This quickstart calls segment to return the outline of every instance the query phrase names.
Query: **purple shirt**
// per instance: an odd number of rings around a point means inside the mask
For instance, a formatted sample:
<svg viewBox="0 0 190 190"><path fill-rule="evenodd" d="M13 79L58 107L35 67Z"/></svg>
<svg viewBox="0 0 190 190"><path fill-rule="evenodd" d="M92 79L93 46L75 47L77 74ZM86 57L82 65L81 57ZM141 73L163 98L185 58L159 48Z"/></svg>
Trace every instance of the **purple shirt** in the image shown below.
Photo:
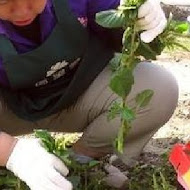
<svg viewBox="0 0 190 190"><path fill-rule="evenodd" d="M87 25L92 28L99 35L104 35L103 31L102 33L102 28L96 24L94 20L95 16L96 13L101 11L104 10L112 9L117 7L119 3L119 0L69 0L69 4L72 12L78 19L85 28ZM12 25L12 24L6 21L0 20L0 34L4 35L11 40L15 47L18 53L25 53L32 50L38 46L39 45L28 39L27 39L20 35ZM40 13L39 19L41 30L41 43L42 43L47 39L50 34L56 23L56 19L52 3L52 0L47 0L47 3L45 8L41 14ZM0 84L7 86L9 83L2 63L2 59L0 56Z"/></svg>

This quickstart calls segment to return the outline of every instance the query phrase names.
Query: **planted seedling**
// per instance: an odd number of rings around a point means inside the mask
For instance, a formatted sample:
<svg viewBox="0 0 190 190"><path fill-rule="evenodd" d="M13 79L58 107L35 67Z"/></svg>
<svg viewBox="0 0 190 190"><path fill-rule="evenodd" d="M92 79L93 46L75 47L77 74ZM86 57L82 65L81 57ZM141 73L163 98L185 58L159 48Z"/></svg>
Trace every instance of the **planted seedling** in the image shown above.
<svg viewBox="0 0 190 190"><path fill-rule="evenodd" d="M72 144L76 141L76 137L74 141L72 136L68 135L64 136L63 134L60 138L56 138L51 135L48 131L44 130L35 130L35 135L36 137L41 139L43 147L49 152L55 155L63 161L69 169L69 174L66 178L72 183L75 190L102 190L111 189L107 187L106 186L104 180L103 180L106 175L106 173L102 170L103 166L103 162L99 161L93 160L88 163L84 164L79 163L72 157L73 153L71 149Z"/></svg>

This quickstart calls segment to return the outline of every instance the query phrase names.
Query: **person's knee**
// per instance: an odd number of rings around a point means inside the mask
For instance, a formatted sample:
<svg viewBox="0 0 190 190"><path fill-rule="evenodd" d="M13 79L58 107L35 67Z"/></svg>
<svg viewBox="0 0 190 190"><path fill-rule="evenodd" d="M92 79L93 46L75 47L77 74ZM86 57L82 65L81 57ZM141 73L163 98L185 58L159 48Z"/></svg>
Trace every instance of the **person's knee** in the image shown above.
<svg viewBox="0 0 190 190"><path fill-rule="evenodd" d="M160 112L161 118L159 119L161 119L163 123L167 122L172 115L175 110L176 106L177 106L178 98L178 85L176 80L173 75L169 72L165 70L165 78L164 78L161 80L165 79L163 82L163 84L160 84L160 88L157 88L157 90L155 93L159 94L157 98L158 106L159 107L161 107L157 110Z"/></svg>
<svg viewBox="0 0 190 190"><path fill-rule="evenodd" d="M178 85L176 80L174 76L169 71L164 68L154 64L150 63L141 63L143 64L136 69L142 70L141 71L141 75L145 75L144 76L137 77L137 80L140 80L140 78L145 78L141 81L145 84L142 84L143 88L150 89L154 90L154 94L150 103L150 107L151 111L155 118L157 118L158 122L162 125L169 120L169 119L172 115L177 105L178 97Z"/></svg>

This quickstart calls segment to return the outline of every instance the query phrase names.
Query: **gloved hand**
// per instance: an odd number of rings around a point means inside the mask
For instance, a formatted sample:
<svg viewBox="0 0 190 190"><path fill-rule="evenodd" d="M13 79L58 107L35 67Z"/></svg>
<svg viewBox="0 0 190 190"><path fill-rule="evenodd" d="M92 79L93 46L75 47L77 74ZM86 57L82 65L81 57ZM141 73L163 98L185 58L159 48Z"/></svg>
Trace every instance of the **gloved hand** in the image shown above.
<svg viewBox="0 0 190 190"><path fill-rule="evenodd" d="M15 146L7 162L6 167L22 180L29 186L31 190L72 190L72 186L70 182L64 177L70 172L65 165L54 155L49 153L42 147L40 143L41 141L37 139L20 139Z"/></svg>
<svg viewBox="0 0 190 190"><path fill-rule="evenodd" d="M157 36L163 32L167 24L167 21L164 13L160 5L160 0L148 0L139 8L138 13L138 17L139 19L137 23L140 30L144 30L145 31L141 33L141 40L146 43L149 43L154 40Z"/></svg>

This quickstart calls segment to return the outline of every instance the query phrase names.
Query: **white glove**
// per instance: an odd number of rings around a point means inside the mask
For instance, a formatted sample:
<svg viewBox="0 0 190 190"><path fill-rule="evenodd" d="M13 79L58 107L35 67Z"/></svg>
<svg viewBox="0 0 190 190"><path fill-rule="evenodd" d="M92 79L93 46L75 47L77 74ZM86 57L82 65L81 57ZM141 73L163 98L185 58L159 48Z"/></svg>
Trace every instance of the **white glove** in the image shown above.
<svg viewBox="0 0 190 190"><path fill-rule="evenodd" d="M148 0L139 8L138 13L138 17L139 19L137 23L140 30L144 30L145 31L141 33L141 40L146 43L149 43L154 40L157 36L163 32L167 24L167 21L164 13L160 5L160 1L158 0Z"/></svg>
<svg viewBox="0 0 190 190"><path fill-rule="evenodd" d="M6 167L22 180L29 186L31 190L72 190L72 186L70 182L64 178L69 172L67 168L57 157L52 154L48 153L40 144L40 140L34 139L20 139L15 146L7 162Z"/></svg>
<svg viewBox="0 0 190 190"><path fill-rule="evenodd" d="M190 16L189 17L188 15L187 20L190 24Z"/></svg>

